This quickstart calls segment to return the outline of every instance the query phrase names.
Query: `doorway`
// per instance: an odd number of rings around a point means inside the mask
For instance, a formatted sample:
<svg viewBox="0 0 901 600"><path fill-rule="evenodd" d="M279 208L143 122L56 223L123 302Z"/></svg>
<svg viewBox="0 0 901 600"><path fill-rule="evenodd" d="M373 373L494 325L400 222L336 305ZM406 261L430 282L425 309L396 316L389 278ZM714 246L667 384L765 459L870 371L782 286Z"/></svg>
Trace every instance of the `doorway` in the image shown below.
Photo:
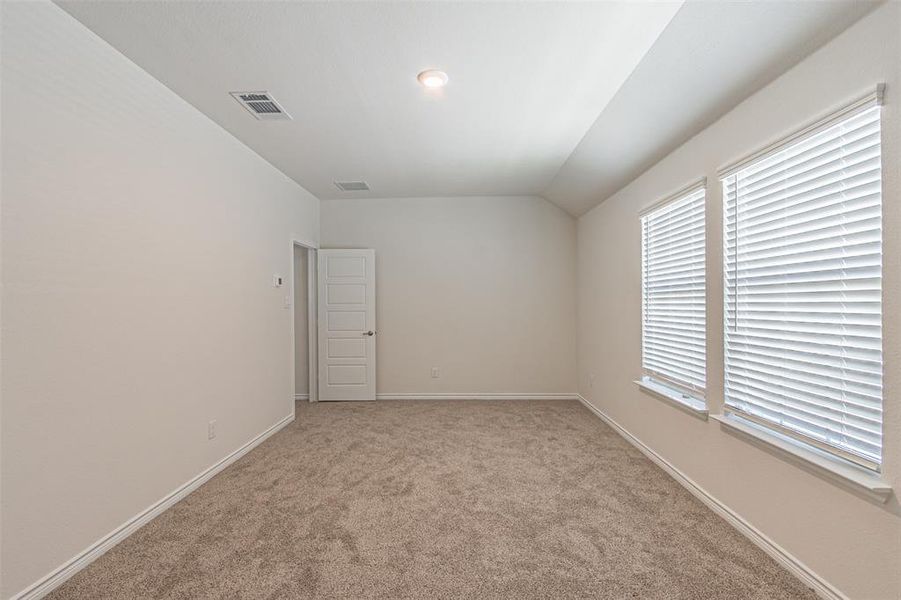
<svg viewBox="0 0 901 600"><path fill-rule="evenodd" d="M317 280L316 257L316 248L295 241L292 245L292 261L293 265L291 302L293 313L293 348L294 396L295 401L305 401L314 402L318 400L317 388L316 299Z"/></svg>

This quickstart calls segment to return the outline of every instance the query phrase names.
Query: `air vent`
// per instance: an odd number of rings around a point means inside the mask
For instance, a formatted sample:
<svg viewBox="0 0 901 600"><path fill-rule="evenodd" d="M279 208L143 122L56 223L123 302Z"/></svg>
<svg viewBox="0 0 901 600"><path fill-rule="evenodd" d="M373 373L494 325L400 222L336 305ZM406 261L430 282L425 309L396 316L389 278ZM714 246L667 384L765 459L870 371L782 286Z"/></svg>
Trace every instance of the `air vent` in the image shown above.
<svg viewBox="0 0 901 600"><path fill-rule="evenodd" d="M345 191L369 191L370 189L367 183L363 181L336 181L335 184L340 190Z"/></svg>
<svg viewBox="0 0 901 600"><path fill-rule="evenodd" d="M249 111L253 116L259 120L291 120L291 116L280 106L270 93L264 91L260 92L231 92L231 95Z"/></svg>

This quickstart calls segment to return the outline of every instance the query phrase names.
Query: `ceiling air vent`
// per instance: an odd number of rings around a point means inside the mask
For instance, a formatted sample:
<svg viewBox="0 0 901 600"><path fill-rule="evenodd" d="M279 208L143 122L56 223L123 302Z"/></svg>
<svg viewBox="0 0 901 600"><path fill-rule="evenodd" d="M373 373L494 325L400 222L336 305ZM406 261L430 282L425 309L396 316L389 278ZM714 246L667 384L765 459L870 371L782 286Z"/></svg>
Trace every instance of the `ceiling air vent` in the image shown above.
<svg viewBox="0 0 901 600"><path fill-rule="evenodd" d="M261 91L259 92L231 92L231 95L240 103L258 120L291 120L291 116L282 108L269 92Z"/></svg>
<svg viewBox="0 0 901 600"><path fill-rule="evenodd" d="M363 181L334 181L335 185L342 191L369 191L370 189L367 183Z"/></svg>

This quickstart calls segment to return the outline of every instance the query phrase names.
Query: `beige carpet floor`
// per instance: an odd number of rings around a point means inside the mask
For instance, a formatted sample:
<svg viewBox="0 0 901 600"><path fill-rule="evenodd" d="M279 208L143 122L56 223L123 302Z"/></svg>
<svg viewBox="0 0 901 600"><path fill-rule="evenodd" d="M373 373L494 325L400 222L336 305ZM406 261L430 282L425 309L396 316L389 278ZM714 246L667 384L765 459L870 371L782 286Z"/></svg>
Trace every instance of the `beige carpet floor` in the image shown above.
<svg viewBox="0 0 901 600"><path fill-rule="evenodd" d="M213 598L218 599L359 598L599 598L765 600L815 598L814 594L692 496L576 401L382 401L375 403L299 403L296 421L82 571L50 596L55 599Z"/></svg>

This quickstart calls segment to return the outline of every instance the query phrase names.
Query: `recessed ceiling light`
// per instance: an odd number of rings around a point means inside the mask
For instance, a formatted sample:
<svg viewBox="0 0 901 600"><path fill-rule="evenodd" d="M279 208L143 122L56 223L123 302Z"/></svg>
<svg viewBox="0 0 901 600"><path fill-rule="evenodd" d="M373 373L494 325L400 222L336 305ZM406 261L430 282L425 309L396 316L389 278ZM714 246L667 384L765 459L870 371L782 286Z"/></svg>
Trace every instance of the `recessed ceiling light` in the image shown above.
<svg viewBox="0 0 901 600"><path fill-rule="evenodd" d="M436 70L427 70L418 74L417 78L421 84L428 88L439 88L445 86L449 80L447 74L442 71Z"/></svg>

